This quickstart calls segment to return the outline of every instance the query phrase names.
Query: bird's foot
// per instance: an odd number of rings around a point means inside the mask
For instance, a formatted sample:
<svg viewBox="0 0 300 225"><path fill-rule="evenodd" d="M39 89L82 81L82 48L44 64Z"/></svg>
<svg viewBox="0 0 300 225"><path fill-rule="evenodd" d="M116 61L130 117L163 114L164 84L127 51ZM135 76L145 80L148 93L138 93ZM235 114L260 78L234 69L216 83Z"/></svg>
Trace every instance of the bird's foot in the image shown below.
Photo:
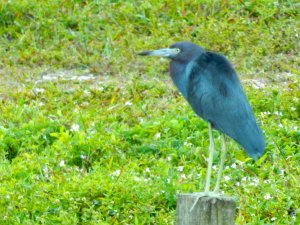
<svg viewBox="0 0 300 225"><path fill-rule="evenodd" d="M197 192L193 194L197 196L197 198L194 203L190 210L190 212L193 211L193 210L200 198L218 199L220 199L223 195L219 192Z"/></svg>

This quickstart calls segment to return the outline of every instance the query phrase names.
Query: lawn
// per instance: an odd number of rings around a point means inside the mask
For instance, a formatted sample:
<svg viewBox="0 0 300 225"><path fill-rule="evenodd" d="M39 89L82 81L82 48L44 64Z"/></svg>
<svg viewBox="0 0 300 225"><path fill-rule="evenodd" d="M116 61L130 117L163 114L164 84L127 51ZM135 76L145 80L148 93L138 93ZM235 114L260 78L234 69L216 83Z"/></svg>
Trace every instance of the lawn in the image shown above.
<svg viewBox="0 0 300 225"><path fill-rule="evenodd" d="M228 57L238 72L256 117L264 132L267 144L265 154L254 163L233 140L228 140L228 152L221 188L225 195L235 196L238 200L236 224L258 225L262 224L295 225L300 224L300 61L300 5L298 1L244 0L201 1L159 0L143 1L93 0L61 0L17 0L0 2L0 225L29 224L115 224L129 225L156 224L175 224L176 194L203 190L207 164L208 138L208 125L196 116L172 83L167 72L168 60L138 57L136 53L143 50L167 47L176 41L189 40L213 51L220 52ZM221 149L219 134L215 130L216 148ZM216 150L214 163L218 165L220 152ZM215 177L218 169L216 165L212 170Z"/></svg>

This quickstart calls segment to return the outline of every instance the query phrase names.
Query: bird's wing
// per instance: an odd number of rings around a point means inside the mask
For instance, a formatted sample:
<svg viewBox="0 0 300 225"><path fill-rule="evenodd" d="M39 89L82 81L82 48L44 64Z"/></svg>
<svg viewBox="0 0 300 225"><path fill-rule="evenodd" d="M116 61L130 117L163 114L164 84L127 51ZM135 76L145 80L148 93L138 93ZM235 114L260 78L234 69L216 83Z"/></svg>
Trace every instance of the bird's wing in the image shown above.
<svg viewBox="0 0 300 225"><path fill-rule="evenodd" d="M188 81L187 85L188 95L187 99L195 112L205 120L211 123L214 128L224 133L232 138L241 145L251 157L256 158L262 154L265 145L261 130L259 128L256 122L251 108L247 100L242 87L234 70L228 61L222 56L212 53L216 55L204 56L200 57L189 65L187 73L188 77ZM204 57L211 57L208 59Z"/></svg>

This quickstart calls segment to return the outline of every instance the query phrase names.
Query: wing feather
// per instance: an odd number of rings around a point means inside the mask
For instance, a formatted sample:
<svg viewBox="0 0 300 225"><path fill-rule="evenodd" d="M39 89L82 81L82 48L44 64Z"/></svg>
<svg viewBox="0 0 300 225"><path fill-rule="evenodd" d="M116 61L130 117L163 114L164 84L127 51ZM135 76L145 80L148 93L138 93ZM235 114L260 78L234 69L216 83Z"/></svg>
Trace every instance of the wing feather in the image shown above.
<svg viewBox="0 0 300 225"><path fill-rule="evenodd" d="M233 68L224 56L214 53L208 52L203 54L189 65L186 74L188 78L187 89L188 90L187 99L194 111L206 121L211 123L213 127L232 138L241 145L250 156L255 159L259 157L263 153L265 146L264 138L260 129L257 124L251 108L248 102L238 78Z"/></svg>

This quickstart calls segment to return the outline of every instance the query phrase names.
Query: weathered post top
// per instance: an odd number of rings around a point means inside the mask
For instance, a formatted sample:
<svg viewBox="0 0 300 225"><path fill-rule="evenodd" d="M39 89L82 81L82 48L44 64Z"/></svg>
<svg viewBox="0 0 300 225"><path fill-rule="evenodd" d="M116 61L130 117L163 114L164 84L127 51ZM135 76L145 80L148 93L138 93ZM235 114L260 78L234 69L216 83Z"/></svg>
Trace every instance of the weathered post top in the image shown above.
<svg viewBox="0 0 300 225"><path fill-rule="evenodd" d="M236 199L233 197L224 197L226 196L218 197L214 197L204 196L204 193L191 193L189 194L178 194L177 197L176 222L176 225L235 225L236 207Z"/></svg>

